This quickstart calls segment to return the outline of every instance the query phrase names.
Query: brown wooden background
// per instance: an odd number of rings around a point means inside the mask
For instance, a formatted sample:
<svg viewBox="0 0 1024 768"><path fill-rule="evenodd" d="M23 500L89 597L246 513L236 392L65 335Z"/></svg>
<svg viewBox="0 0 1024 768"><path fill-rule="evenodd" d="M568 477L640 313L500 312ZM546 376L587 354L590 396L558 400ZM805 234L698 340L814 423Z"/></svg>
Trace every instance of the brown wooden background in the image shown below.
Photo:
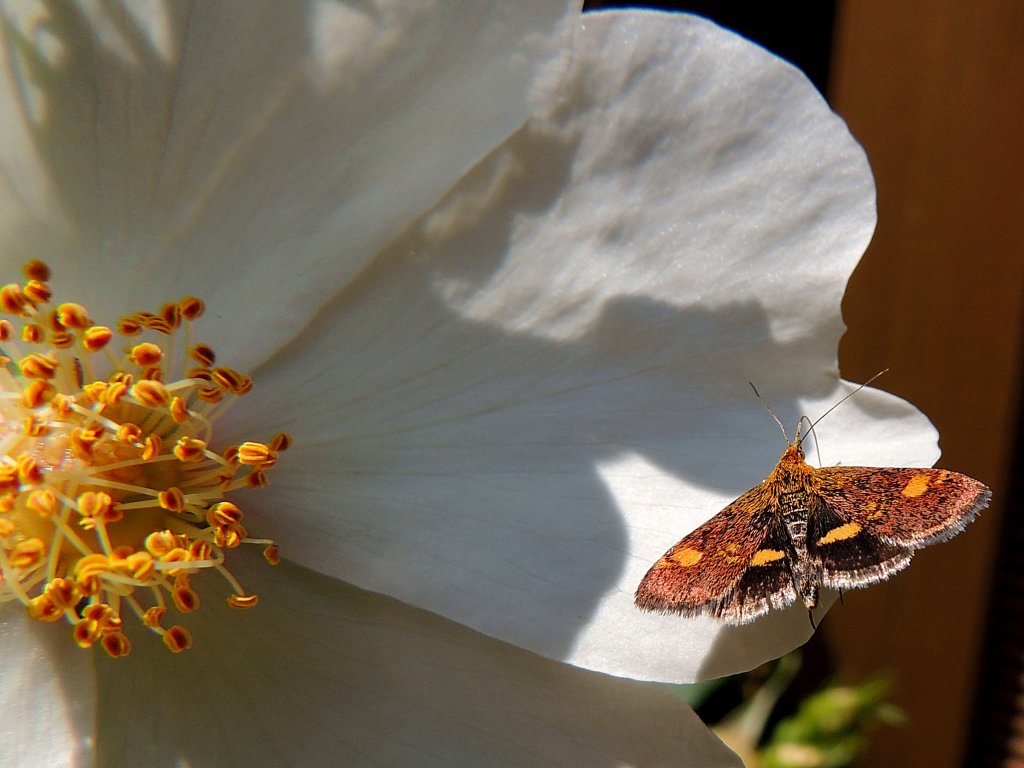
<svg viewBox="0 0 1024 768"><path fill-rule="evenodd" d="M1024 286L1024 5L1019 0L937 1L847 0L838 4L829 92L833 104L866 149L878 181L879 220L876 235L849 286L843 307L849 329L839 349L843 375L858 381L889 365L883 386L917 404L941 430L942 463L987 482L996 494L993 508L957 540L919 554L910 569L883 586L849 595L846 606L830 614L822 629L844 676L855 680L886 666L898 680L897 700L911 717L905 728L880 730L862 767L927 766L950 768L975 764L967 746L997 538L1005 511L1020 388Z"/></svg>

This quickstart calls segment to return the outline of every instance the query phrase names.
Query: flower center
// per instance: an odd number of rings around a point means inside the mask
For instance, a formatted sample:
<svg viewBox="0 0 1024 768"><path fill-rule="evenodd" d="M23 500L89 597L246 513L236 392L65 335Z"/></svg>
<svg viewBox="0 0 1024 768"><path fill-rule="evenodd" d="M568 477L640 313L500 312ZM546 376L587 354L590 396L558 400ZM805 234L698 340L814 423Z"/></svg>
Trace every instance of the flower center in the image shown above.
<svg viewBox="0 0 1024 768"><path fill-rule="evenodd" d="M120 319L116 331L92 323L84 307L66 302L50 310L49 268L35 260L25 266L26 283L0 287L0 497L0 601L19 600L37 620L70 622L74 641L85 649L99 643L112 658L127 655L132 647L123 630L123 618L133 616L160 636L171 651L180 652L193 644L189 631L180 625L163 626L169 607L187 614L201 605L192 577L216 571L231 584L230 607L251 609L259 599L245 590L225 566L226 553L244 543L261 545L270 564L278 563L277 547L271 540L250 538L242 523L243 511L223 497L233 489L266 485L266 473L291 441L287 434L276 435L269 443L245 442L217 453L210 448L215 419L252 387L251 378L216 364L212 348L192 341L192 322L203 313L203 302L191 297L164 306L158 314L142 312ZM124 338L123 350L112 349L118 336Z"/></svg>

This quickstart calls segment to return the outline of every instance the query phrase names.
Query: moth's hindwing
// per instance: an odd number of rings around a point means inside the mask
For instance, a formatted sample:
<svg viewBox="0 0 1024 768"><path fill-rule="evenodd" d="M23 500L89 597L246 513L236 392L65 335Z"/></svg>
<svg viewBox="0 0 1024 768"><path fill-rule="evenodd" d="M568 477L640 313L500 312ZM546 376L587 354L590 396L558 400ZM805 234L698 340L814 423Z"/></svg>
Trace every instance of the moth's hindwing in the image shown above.
<svg viewBox="0 0 1024 768"><path fill-rule="evenodd" d="M793 568L797 557L784 524L778 514L766 513L768 520L767 532L760 545L748 562L747 567L735 586L715 607L714 615L733 624L739 624L751 621L766 613L772 608L783 608L793 603L797 597Z"/></svg>
<svg viewBox="0 0 1024 768"><path fill-rule="evenodd" d="M823 584L833 588L850 588L876 583L907 566L914 550L951 537L963 529L988 502L991 493L984 485L962 474L937 469L854 467L832 467L815 470L817 501L808 511L807 553Z"/></svg>
<svg viewBox="0 0 1024 768"><path fill-rule="evenodd" d="M707 614L735 623L750 621L766 612L771 607L781 607L792 602L796 597L790 572L793 553L779 517L767 504L767 498L760 486L744 494L708 521L683 538L651 567L637 589L635 602L641 609L692 616Z"/></svg>
<svg viewBox="0 0 1024 768"><path fill-rule="evenodd" d="M846 589L869 585L885 579L908 565L913 554L910 548L882 539L869 528L834 511L830 499L823 498L809 509L807 529L807 556L820 583L834 589Z"/></svg>

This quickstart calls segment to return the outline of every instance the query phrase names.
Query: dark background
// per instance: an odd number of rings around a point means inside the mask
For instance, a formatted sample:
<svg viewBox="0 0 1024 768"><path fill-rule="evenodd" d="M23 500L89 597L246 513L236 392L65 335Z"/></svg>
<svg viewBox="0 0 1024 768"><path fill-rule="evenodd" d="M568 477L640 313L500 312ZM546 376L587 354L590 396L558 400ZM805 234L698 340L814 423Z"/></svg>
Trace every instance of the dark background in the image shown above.
<svg viewBox="0 0 1024 768"><path fill-rule="evenodd" d="M878 729L860 768L994 766L1024 766L1024 738L1014 747L1014 726L1024 664L1024 520L1019 412L1024 300L1024 5L1014 0L990 0L982 8L953 0L849 0L837 2L588 3L587 7L659 6L697 12L751 39L799 66L825 95L866 149L877 179L879 216L875 238L851 279L842 307L848 330L839 346L840 366L845 378L862 382L882 368L892 369L878 385L915 403L941 430L942 466L971 474L993 487L994 503L965 533L949 543L920 552L910 568L884 584L847 594L844 605L834 608L815 637L839 679L855 683L887 669L896 681L895 700L910 718L904 727Z"/></svg>

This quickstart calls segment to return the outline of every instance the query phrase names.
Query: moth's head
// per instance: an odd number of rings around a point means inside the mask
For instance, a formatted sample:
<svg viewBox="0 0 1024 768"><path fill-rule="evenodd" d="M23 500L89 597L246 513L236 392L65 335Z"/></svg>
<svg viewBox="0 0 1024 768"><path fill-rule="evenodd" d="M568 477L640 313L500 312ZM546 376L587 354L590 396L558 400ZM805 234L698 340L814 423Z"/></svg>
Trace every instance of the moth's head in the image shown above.
<svg viewBox="0 0 1024 768"><path fill-rule="evenodd" d="M805 459L805 452L799 439L789 443L782 455L781 463L802 463Z"/></svg>

